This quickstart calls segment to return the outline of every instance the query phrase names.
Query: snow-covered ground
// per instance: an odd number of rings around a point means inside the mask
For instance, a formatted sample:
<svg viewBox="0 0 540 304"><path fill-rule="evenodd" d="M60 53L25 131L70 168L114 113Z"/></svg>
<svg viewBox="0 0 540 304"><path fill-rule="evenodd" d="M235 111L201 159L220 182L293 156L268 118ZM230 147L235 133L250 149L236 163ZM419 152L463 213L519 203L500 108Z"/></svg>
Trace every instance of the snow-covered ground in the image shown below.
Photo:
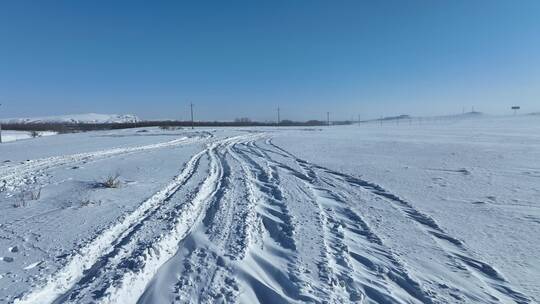
<svg viewBox="0 0 540 304"><path fill-rule="evenodd" d="M2 130L1 137L2 135L2 142L7 142L19 140L26 139L34 138L31 132L25 131L24 131ZM54 135L58 134L56 132L48 131L39 131L41 132L37 132L38 137L46 136Z"/></svg>
<svg viewBox="0 0 540 304"><path fill-rule="evenodd" d="M68 134L0 144L0 303L207 303L213 302L264 303L312 302L347 303L534 303L540 299L540 244L540 116L495 117L482 117L403 121L317 128L227 128L166 131L152 128ZM115 189L105 186L106 179L117 174L121 185Z"/></svg>

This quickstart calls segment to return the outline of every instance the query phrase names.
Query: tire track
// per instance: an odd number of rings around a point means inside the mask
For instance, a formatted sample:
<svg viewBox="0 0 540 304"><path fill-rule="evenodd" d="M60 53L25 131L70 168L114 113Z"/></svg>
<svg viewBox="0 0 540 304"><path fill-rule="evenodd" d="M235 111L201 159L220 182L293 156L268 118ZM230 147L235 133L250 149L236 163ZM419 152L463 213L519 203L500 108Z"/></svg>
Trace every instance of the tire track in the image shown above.
<svg viewBox="0 0 540 304"><path fill-rule="evenodd" d="M85 163L111 157L140 152L171 147L193 143L200 140L207 139L212 136L209 135L205 136L196 136L190 137L186 136L165 142L140 146L110 149L76 154L49 157L40 159L31 160L15 165L8 165L0 167L0 192L13 191L22 186L34 184L38 182L41 176L43 176L45 171L58 167L80 163Z"/></svg>
<svg viewBox="0 0 540 304"><path fill-rule="evenodd" d="M418 283L412 280L405 272L402 265L389 253L389 249L382 246L381 240L372 232L364 221L348 207L344 199L334 194L332 188L326 188L314 172L303 173L293 169L288 165L272 159L269 155L272 151L265 149L255 151L259 146L255 143L247 145L251 154L262 162L266 162L271 176L278 168L291 176L292 183L301 182L308 190L305 197L298 200L311 201L318 210L320 216L315 216L314 222L321 222L324 237L320 240L324 243L324 248L320 254L321 260L318 264L320 281L326 282L327 286L314 286L312 292L318 295L313 298L324 299L333 303L355 302L367 299L379 302L414 302L431 303L429 297L423 292ZM307 285L310 280L299 275L298 266L295 262L289 268L290 281L302 281L302 285ZM393 295L391 290L403 290L402 294L408 294L409 298L400 298ZM361 248L356 248L357 252L363 252L363 256L352 251L351 245L362 244ZM389 265L393 265L391 269L387 269ZM284 156L279 152L274 154ZM308 284L314 284L313 280Z"/></svg>
<svg viewBox="0 0 540 304"><path fill-rule="evenodd" d="M337 177L343 181L361 188L381 197L392 204L405 215L419 225L427 234L431 236L452 261L454 271L465 272L467 276L471 275L481 283L481 287L484 291L484 295L478 298L490 298L499 301L519 303L531 303L531 299L514 288L496 269L487 263L475 258L468 250L463 242L444 231L437 223L434 219L414 208L412 204L389 192L378 185L374 184L324 168L320 168Z"/></svg>
<svg viewBox="0 0 540 304"><path fill-rule="evenodd" d="M210 303L224 301L233 303L238 301L237 296L241 292L237 269L238 263L243 263L253 239L252 227L258 226L255 211L255 202L251 195L250 185L243 170L243 160L235 152L236 146L242 143L238 141L217 150L216 155L222 167L223 171L221 182L200 217L189 233L179 244L180 250L160 268L138 301L139 304L146 303L166 302L175 303L198 302ZM246 200L238 200L239 196Z"/></svg>
<svg viewBox="0 0 540 304"><path fill-rule="evenodd" d="M233 171L230 163L232 159L229 153L230 145L224 149L217 151L217 155L222 165L223 173L220 185L199 222L195 226L190 233L179 245L180 250L161 268L153 281L148 287L137 303L151 303L160 302L163 295L171 293L169 302L174 303L196 302L203 303L210 303L218 301L235 302L238 292L238 284L233 274L231 264L231 257L238 252L227 252L228 242L235 242L237 237L236 232L233 228L234 222L241 220L240 206L235 204L237 194L243 190L239 184L233 182L240 177L237 172ZM163 273L167 274L174 273L165 279Z"/></svg>
<svg viewBox="0 0 540 304"><path fill-rule="evenodd" d="M168 185L145 201L133 212L120 219L116 224L99 233L95 239L91 241L71 256L65 266L56 273L46 280L44 284L21 298L15 301L15 303L50 303L69 291L77 281L81 279L85 273L93 267L98 261L114 251L115 247L110 244L123 244L122 240L126 239L140 228L140 223L151 217L161 206L164 202L175 194L193 175L202 156L210 153L217 145L231 139L226 139L212 144L204 150L194 155L185 165L181 173L171 181Z"/></svg>
<svg viewBox="0 0 540 304"><path fill-rule="evenodd" d="M281 168L304 183L310 192L309 198L315 202L319 209L323 219L323 229L325 233L325 245L328 251L322 255L328 257L328 265L321 265L323 277L330 277L326 281L330 283L329 287L342 286L344 292L333 294L332 302L354 302L368 300L383 303L403 303L407 302L432 303L429 295L421 288L419 283L413 280L408 274L404 266L392 254L390 249L383 245L382 241L371 229L368 225L352 208L347 200L349 196L343 196L338 193L335 185L330 185L303 161L278 147L279 153L275 154L294 160L304 172L297 171L286 165L282 165ZM347 294L348 298L341 298L341 294ZM271 145L270 139L266 144ZM402 291L396 294L396 290Z"/></svg>
<svg viewBox="0 0 540 304"><path fill-rule="evenodd" d="M378 196L390 203L403 214L417 224L427 234L432 237L441 249L447 253L447 257L451 259L453 267L452 271L463 272L466 277L473 277L481 284L480 288L484 293L476 296L470 294L470 292L457 288L462 295L461 298L468 298L475 301L482 301L483 298L486 303L496 302L531 303L532 301L529 297L518 291L493 267L487 263L473 257L463 242L449 234L437 224L434 219L414 208L412 204L376 184L365 181L358 178L316 165L310 164L306 161L299 158L269 141L267 143L289 157L293 158L307 171L310 176L317 175L316 171L329 177L327 178L336 181L332 183L325 182L334 187L344 183L368 192Z"/></svg>
<svg viewBox="0 0 540 304"><path fill-rule="evenodd" d="M164 264L178 252L181 241L188 237L196 224L202 221L210 203L220 190L222 185L224 171L223 166L217 154L218 148L224 148L233 143L244 140L253 135L233 137L211 145L207 152L210 160L210 171L193 199L179 206L180 208L178 212L174 214L174 219L173 228L169 232L148 244L143 253L133 257L137 262L136 267L124 272L119 278L115 278L114 284L104 292L104 297L98 301L102 303L136 302L146 289L148 284Z"/></svg>
<svg viewBox="0 0 540 304"><path fill-rule="evenodd" d="M271 248L274 253L270 254L272 262L269 261L268 253L262 254L256 249L250 250L248 258L255 266L268 275L271 280L263 281L251 273L252 269L239 269L240 275L260 301L267 299L269 293L275 295L274 301L288 302L293 301L313 302L314 298L310 291L305 289L298 266L297 259L294 224L287 206L284 201L284 195L276 168L266 163L264 167L256 161L254 157L264 157L263 153L252 152L253 143L251 142L241 147L234 147L233 151L236 153L246 176L247 187L251 190L252 199L255 203L257 220L262 230L259 230L259 248ZM279 261L287 268L285 273L274 264ZM278 290L284 294L282 296L272 290ZM263 236L269 236L270 240Z"/></svg>
<svg viewBox="0 0 540 304"><path fill-rule="evenodd" d="M274 144L262 134L254 133L214 141L188 161L180 174L164 188L145 201L132 213L125 216L69 257L68 263L41 286L19 299L15 303L184 303L189 302L218 303L284 303L299 302L322 303L443 303L452 298L439 297L439 292L454 296L440 288L432 288L438 284L444 285L447 274L462 281L458 288L448 282L457 302L514 303L531 303L530 299L517 291L495 268L473 256L463 242L449 234L432 218L418 210L410 203L378 185L307 162ZM388 209L416 231L445 257L440 263L443 270L433 282L416 273L389 244L368 215L360 213L359 203L384 202Z"/></svg>

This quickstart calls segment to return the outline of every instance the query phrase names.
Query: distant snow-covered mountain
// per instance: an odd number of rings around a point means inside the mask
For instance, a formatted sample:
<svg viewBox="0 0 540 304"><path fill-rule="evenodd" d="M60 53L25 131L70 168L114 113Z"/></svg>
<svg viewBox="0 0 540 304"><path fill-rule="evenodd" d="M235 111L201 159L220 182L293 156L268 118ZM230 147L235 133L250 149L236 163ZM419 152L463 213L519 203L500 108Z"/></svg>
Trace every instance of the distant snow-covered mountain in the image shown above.
<svg viewBox="0 0 540 304"><path fill-rule="evenodd" d="M43 117L21 118L16 118L0 119L4 123L128 123L139 122L140 120L136 115L130 114L106 114L88 113L86 114L74 114L70 115L50 116Z"/></svg>

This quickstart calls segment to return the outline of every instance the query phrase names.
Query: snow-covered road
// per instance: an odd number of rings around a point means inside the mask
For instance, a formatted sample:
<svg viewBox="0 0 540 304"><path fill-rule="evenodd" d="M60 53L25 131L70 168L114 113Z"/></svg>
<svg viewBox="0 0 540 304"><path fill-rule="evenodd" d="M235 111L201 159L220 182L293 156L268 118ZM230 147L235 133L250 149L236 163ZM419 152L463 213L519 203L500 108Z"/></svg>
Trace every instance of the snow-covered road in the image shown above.
<svg viewBox="0 0 540 304"><path fill-rule="evenodd" d="M453 233L432 216L398 193L385 188L378 182L316 163L291 150L300 150L298 144L283 145L288 139L313 130L260 128L256 129L221 129L202 132L184 132L166 141L154 129L152 142L70 154L40 158L19 163L10 162L0 166L0 180L4 180L1 196L0 246L4 247L0 264L0 302L33 303L290 303L301 302L332 303L535 303L536 288L516 283L459 234ZM112 170L120 170L122 183L119 189L105 189L89 182ZM18 192L40 189L40 197L16 207ZM40 143L18 143L24 149ZM535 263L525 258L524 263Z"/></svg>

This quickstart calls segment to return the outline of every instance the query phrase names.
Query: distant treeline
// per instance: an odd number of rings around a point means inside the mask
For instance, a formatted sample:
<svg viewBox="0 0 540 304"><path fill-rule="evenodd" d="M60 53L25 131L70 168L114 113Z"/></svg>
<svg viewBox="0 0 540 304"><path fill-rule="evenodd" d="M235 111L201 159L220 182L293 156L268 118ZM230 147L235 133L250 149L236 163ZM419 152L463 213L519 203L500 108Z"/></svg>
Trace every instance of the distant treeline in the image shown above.
<svg viewBox="0 0 540 304"><path fill-rule="evenodd" d="M57 122L23 123L2 123L2 129L22 131L53 131L61 133L68 133L90 131L134 128L149 127L191 127L192 121L140 121L142 122L120 123L75 123ZM258 122L246 120L236 120L232 122L212 121L203 122L199 121L192 124L196 127L237 127L260 126L323 126L327 124L325 121L311 120L304 122L300 122L287 120L283 120L278 124L270 122ZM341 122L331 122L335 125L348 124L352 122L346 121Z"/></svg>

